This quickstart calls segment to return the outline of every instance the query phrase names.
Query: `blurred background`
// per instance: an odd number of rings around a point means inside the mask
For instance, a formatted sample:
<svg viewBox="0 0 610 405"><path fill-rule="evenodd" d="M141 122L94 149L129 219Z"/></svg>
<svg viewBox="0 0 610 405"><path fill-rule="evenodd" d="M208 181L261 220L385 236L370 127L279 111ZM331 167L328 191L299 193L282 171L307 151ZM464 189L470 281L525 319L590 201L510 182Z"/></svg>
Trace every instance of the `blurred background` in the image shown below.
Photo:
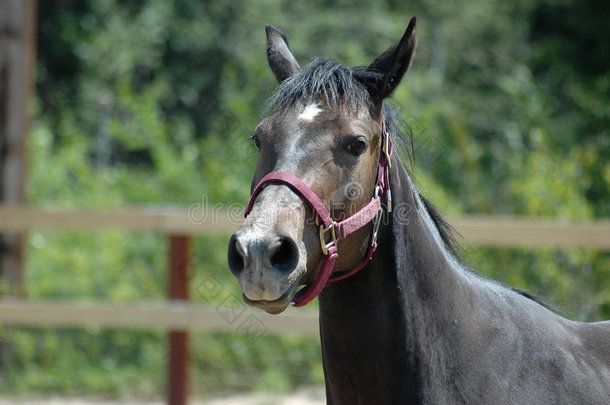
<svg viewBox="0 0 610 405"><path fill-rule="evenodd" d="M350 66L365 65L402 35L411 16L418 17L418 46L413 65L392 99L412 128L415 154L415 177L421 191L451 218L469 214L508 215L567 220L590 220L610 217L610 2L600 0L311 1L89 0L48 0L38 1L36 81L27 146L28 171L25 186L26 202L34 207L105 209L138 206L246 203L257 152L248 140L277 84L266 63L264 23L271 23L285 32L302 67L316 56L328 56ZM93 327L74 329L1 327L0 393L12 396L68 395L142 399L164 397L167 334L161 331L104 329ZM25 239L25 265L22 293L30 298L93 299L127 302L166 298L166 238L156 233L47 231L32 230ZM299 387L324 384L318 337L265 334L252 346L247 335L227 332L201 332L191 335L191 393L198 398L253 391L291 392ZM463 257L476 271L542 297L572 319L592 321L610 318L610 253L588 248L485 248L464 244ZM211 276L238 299L241 294L225 263L228 236L200 236L193 240L192 268L202 277ZM191 300L213 305L215 298L194 289ZM0 294L13 295L12 287L4 281Z"/></svg>

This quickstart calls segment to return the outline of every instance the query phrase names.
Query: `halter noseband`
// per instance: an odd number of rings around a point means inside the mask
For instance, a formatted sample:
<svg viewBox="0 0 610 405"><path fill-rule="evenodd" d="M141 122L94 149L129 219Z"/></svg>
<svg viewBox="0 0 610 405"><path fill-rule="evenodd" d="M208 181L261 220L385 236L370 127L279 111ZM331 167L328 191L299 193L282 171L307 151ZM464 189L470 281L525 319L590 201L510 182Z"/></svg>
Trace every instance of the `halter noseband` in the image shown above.
<svg viewBox="0 0 610 405"><path fill-rule="evenodd" d="M268 183L279 183L287 185L307 203L315 213L320 224L319 233L321 248L326 258L315 281L298 292L293 302L294 307L302 307L319 295L322 290L327 284L341 280L354 274L360 270L368 263L377 247L377 233L382 215L381 196L385 191L387 198L387 211L391 213L392 205L389 176L391 164L392 142L387 132L384 120L382 115L382 146L378 164L377 175L374 194L370 202L354 214L342 221L338 222L334 221L329 211L319 197L299 178L287 172L277 171L271 172L262 178L252 193L244 215L246 218L251 211L256 197ZM344 238L362 228L373 221L373 230L370 238L368 250L362 261L350 270L331 277L334 264L338 257L337 240Z"/></svg>

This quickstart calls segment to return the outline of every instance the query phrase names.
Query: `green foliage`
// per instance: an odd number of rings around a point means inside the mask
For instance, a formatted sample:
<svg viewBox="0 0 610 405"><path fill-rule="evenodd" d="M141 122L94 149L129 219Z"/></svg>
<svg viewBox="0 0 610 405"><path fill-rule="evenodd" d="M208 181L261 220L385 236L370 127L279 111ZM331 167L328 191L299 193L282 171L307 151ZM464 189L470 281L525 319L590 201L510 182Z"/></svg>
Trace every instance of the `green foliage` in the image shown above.
<svg viewBox="0 0 610 405"><path fill-rule="evenodd" d="M36 114L29 142L30 164L29 199L34 206L105 208L133 205L245 203L257 155L247 139L259 121L267 98L277 85L264 60L264 22L284 29L302 66L318 55L329 56L349 65L364 65L400 36L412 14L418 16L419 47L412 69L391 100L411 125L415 144L416 181L423 192L447 214L488 213L571 219L610 217L610 72L608 64L608 4L597 1L469 1L411 2L360 0L352 3L338 0L324 2L155 0L120 2L116 0L40 1L39 57ZM0 390L19 393L44 392L150 397L159 396L164 389L165 335L159 332L99 330L93 326L84 330L1 329L0 336L13 345L12 358L3 359L5 369ZM31 298L110 299L124 302L165 297L166 240L161 236L110 231L91 233L33 231L30 235L27 289ZM317 338L264 335L253 344L249 336L236 333L198 333L193 336L192 389L201 394L258 389L289 390L298 385L322 382L321 360ZM467 262L486 275L540 295L577 320L610 319L610 254L580 249L470 249L463 251ZM197 238L192 259L192 299L215 306L228 297L238 301L241 292L226 267L226 238ZM204 287L212 276L221 292L213 295Z"/></svg>
<svg viewBox="0 0 610 405"><path fill-rule="evenodd" d="M6 362L11 366L6 368L3 384L3 392L25 395L33 392L46 393L63 393L64 395L93 394L115 397L136 395L140 398L149 398L158 396L164 377L162 366L165 360L164 340L159 332L146 332L102 331L94 327L83 330L48 330L44 329L10 330L3 333L14 344Z"/></svg>

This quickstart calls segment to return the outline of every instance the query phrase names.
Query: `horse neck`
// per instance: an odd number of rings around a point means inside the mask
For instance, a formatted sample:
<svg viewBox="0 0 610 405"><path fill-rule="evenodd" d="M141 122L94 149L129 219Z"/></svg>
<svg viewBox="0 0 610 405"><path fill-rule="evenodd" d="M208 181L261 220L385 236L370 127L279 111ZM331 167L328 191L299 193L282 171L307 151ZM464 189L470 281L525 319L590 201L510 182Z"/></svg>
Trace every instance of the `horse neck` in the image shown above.
<svg viewBox="0 0 610 405"><path fill-rule="evenodd" d="M389 383L398 378L397 387L401 387L402 401L407 396L414 400L419 397L422 381L429 380L436 371L423 369L432 357L441 357L448 342L462 303L464 292L468 285L468 276L443 245L438 231L435 226L402 164L396 158L392 172L392 189L394 197L394 210L380 230L379 247L372 260L361 272L340 282L327 286L320 296L320 325L327 389L341 392L335 395L342 398L355 390L352 386L380 379ZM383 391L373 395L392 395L391 391ZM376 369L375 376L368 375L372 366ZM349 385L343 376L349 375Z"/></svg>

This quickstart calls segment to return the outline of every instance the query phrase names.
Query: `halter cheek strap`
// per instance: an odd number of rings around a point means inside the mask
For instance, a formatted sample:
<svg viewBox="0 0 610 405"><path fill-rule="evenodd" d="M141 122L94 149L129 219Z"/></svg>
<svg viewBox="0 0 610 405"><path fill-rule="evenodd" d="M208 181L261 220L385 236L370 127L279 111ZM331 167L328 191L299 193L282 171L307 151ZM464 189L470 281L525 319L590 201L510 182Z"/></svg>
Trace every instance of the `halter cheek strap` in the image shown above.
<svg viewBox="0 0 610 405"><path fill-rule="evenodd" d="M245 218L250 213L257 195L270 183L287 185L307 203L315 213L320 223L320 228L319 232L321 248L326 257L315 281L299 291L295 297L293 305L297 307L304 306L320 294L322 290L327 284L341 280L354 274L360 270L368 263L377 247L377 233L382 213L381 196L384 192L387 197L387 210L391 213L391 195L389 177L391 162L392 144L387 132L382 117L382 149L379 157L377 175L374 194L369 203L354 214L339 223L335 222L326 206L318 196L299 178L290 173L278 171L268 173L257 185L252 193L247 207L245 211ZM370 238L369 247L365 256L361 262L349 271L343 272L331 277L332 270L338 257L337 240L344 238L362 228L373 221L373 232Z"/></svg>

